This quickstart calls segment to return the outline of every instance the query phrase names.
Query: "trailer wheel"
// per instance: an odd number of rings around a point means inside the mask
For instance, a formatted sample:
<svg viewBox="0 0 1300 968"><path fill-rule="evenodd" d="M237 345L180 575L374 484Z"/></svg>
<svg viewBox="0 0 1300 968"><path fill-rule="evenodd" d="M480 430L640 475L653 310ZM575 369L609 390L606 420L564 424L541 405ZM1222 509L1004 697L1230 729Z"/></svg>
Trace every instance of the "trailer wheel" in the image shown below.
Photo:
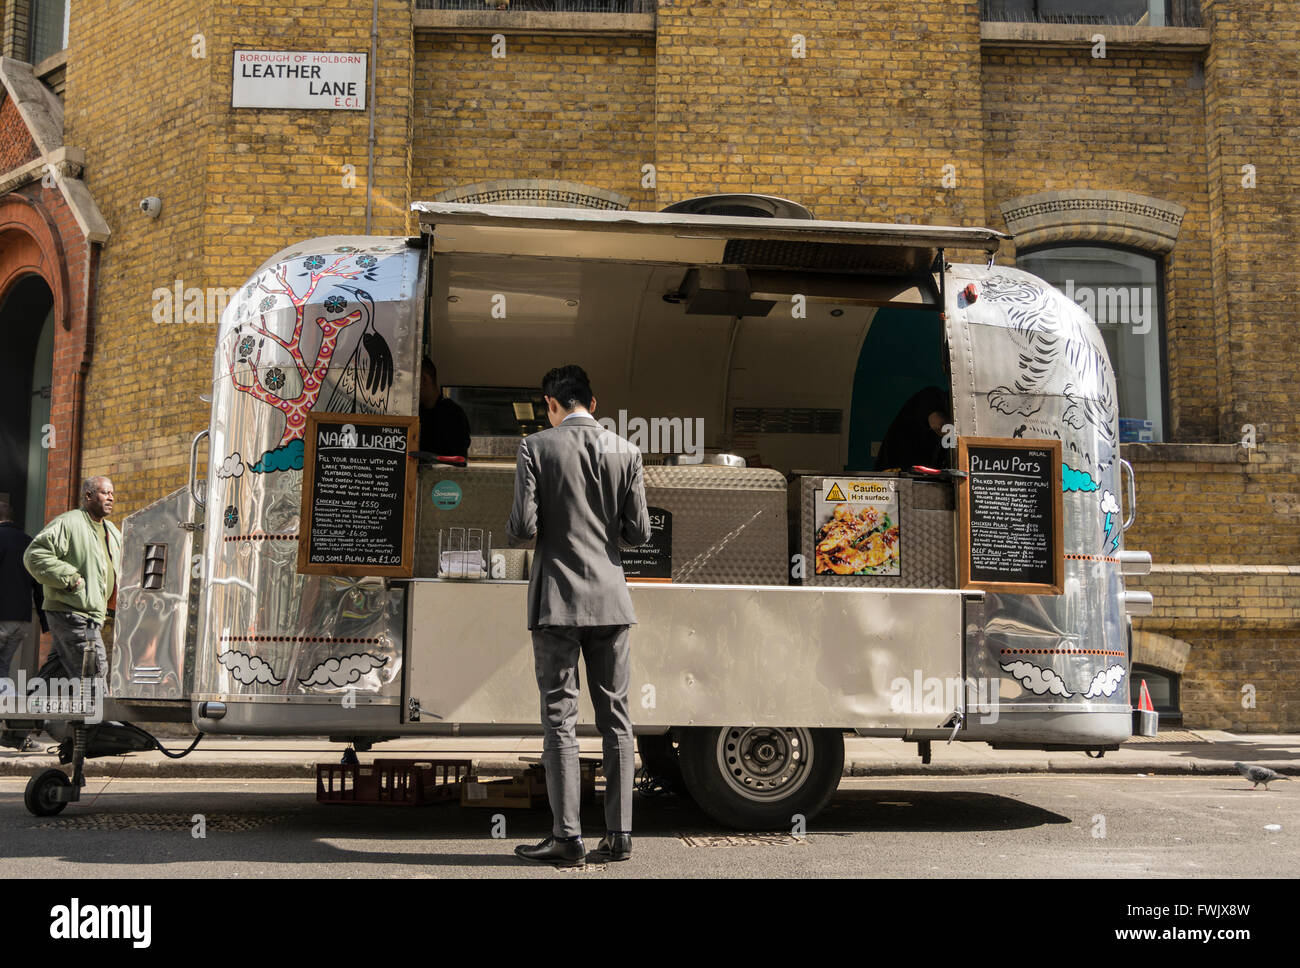
<svg viewBox="0 0 1300 968"><path fill-rule="evenodd" d="M678 756L687 790L705 813L718 822L737 829L758 830L790 829L797 813L809 820L823 809L837 790L843 769L843 736L839 730L757 726L684 729Z"/></svg>
<svg viewBox="0 0 1300 968"><path fill-rule="evenodd" d="M71 782L64 772L55 768L49 768L33 776L27 784L24 795L24 803L29 812L36 816L53 816L61 812L68 805L66 800L55 799L57 790L71 787Z"/></svg>

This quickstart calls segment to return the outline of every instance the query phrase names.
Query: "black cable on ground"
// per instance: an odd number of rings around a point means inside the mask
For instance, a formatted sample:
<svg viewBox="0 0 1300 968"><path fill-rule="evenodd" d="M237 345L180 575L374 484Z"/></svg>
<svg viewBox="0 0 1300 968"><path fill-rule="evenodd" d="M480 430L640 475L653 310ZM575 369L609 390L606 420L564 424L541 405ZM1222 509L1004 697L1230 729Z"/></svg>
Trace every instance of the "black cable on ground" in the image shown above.
<svg viewBox="0 0 1300 968"><path fill-rule="evenodd" d="M200 732L188 748L183 753L174 753L164 748L156 738L146 732L149 738L153 740L156 749L168 758L177 759L183 758L194 750L205 735Z"/></svg>

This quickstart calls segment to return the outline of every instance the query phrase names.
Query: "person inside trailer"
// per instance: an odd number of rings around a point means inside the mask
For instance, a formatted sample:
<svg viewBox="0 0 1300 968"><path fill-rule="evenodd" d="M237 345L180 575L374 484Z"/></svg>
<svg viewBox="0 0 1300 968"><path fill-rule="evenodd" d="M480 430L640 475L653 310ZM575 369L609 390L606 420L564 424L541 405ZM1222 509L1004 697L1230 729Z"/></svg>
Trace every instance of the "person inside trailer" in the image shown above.
<svg viewBox="0 0 1300 968"><path fill-rule="evenodd" d="M420 404L420 451L440 457L452 457L467 458L471 437L469 422L464 410L452 400L444 396L438 383L436 366L426 357L422 357Z"/></svg>
<svg viewBox="0 0 1300 968"><path fill-rule="evenodd" d="M941 387L931 385L918 392L906 401L889 426L879 448L875 470L906 470L918 466L940 469L949 464L943 445L943 427L950 422L948 395Z"/></svg>

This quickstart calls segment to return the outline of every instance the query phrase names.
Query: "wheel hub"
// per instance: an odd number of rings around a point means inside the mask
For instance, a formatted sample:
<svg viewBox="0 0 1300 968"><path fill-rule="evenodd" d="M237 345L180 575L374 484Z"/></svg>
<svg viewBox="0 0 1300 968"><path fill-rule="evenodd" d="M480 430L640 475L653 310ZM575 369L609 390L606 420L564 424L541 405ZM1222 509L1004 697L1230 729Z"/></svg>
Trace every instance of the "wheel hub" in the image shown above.
<svg viewBox="0 0 1300 968"><path fill-rule="evenodd" d="M789 796L806 782L811 771L813 746L808 730L801 728L752 727L732 727L721 731L718 742L717 757L719 769L732 789L751 800L770 801L783 799Z"/></svg>

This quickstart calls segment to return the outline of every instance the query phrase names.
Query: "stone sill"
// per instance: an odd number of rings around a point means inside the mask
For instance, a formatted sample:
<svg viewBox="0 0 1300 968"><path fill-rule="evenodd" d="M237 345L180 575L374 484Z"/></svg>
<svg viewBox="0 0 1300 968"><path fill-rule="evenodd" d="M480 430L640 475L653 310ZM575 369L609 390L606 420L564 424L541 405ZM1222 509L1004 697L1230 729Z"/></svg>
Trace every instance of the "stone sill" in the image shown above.
<svg viewBox="0 0 1300 968"><path fill-rule="evenodd" d="M1235 444L1181 443L1122 443L1120 447L1120 456L1134 463L1177 463L1244 464L1249 462L1249 451Z"/></svg>
<svg viewBox="0 0 1300 968"><path fill-rule="evenodd" d="M1250 565L1200 563L1188 564L1153 563L1150 575L1169 574L1184 574L1213 576L1236 575L1279 575L1300 576L1300 564ZM1141 583L1142 579L1149 576L1131 576L1126 576L1126 582Z"/></svg>
<svg viewBox="0 0 1300 968"><path fill-rule="evenodd" d="M1062 48L1072 49L1092 48L1096 33L1104 35L1107 49L1206 52L1210 47L1211 31L1203 28L1001 22L982 22L980 30L982 48L1013 47Z"/></svg>
<svg viewBox="0 0 1300 968"><path fill-rule="evenodd" d="M33 67L34 72L38 78L44 79L46 75L50 74L57 70L66 66L68 58L67 48L44 59Z"/></svg>
<svg viewBox="0 0 1300 968"><path fill-rule="evenodd" d="M584 34L651 35L655 33L655 14L591 13L562 13L545 11L447 10L414 10L414 27L415 31L449 33Z"/></svg>

